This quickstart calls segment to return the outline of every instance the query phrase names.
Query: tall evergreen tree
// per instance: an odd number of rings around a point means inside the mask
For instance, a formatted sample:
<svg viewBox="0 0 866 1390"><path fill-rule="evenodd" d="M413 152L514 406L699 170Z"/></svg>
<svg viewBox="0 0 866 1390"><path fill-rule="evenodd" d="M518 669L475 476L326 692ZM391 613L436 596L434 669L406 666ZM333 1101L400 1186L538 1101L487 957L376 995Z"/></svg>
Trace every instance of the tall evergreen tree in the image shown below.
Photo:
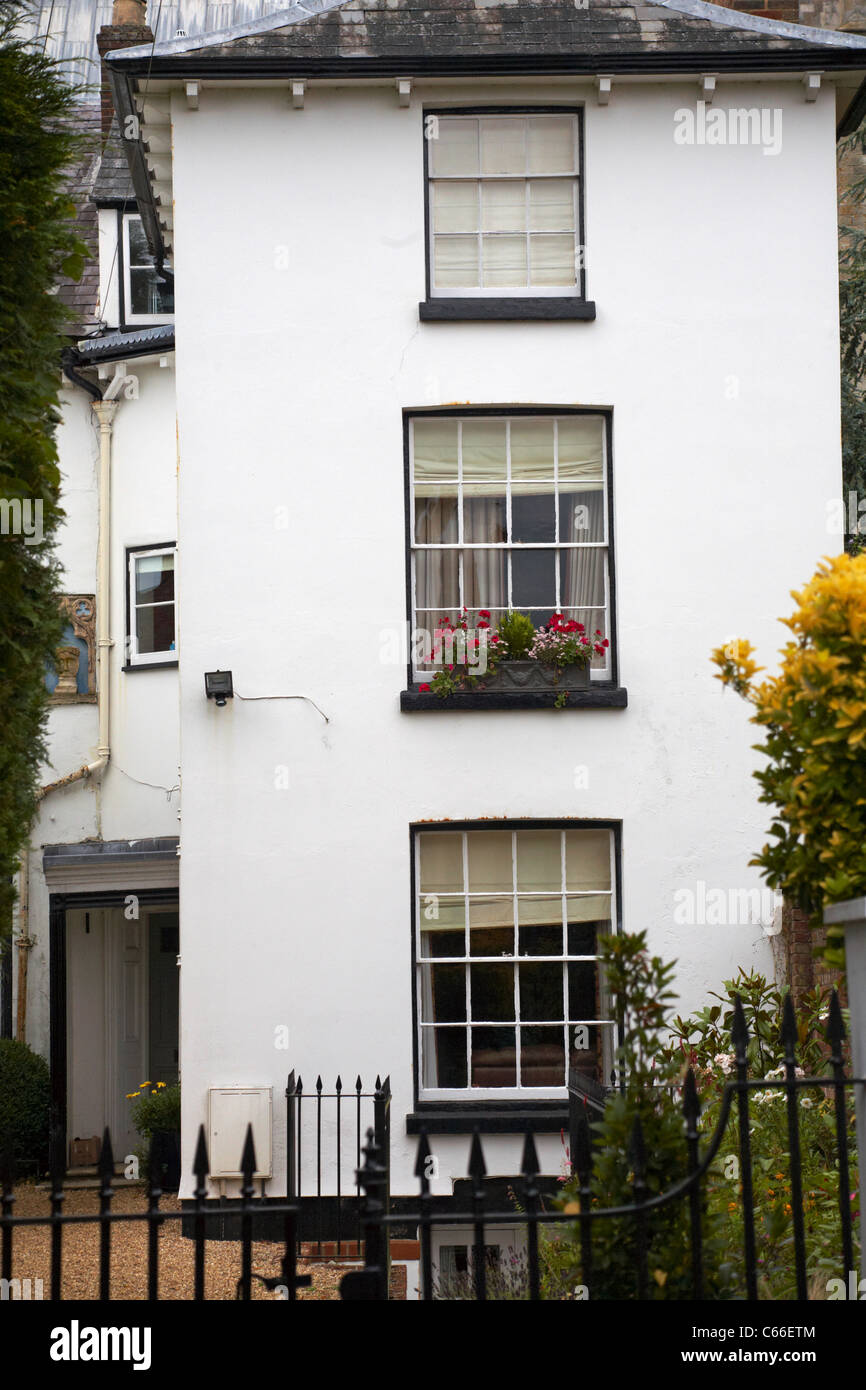
<svg viewBox="0 0 866 1390"><path fill-rule="evenodd" d="M65 175L79 148L73 120L77 94L39 41L23 40L18 27L28 8L18 0L0 0L0 939L9 932L14 894L12 880L34 813L40 766L44 760L47 705L44 671L63 635L57 596L58 568L52 549L60 519L58 461L55 432L59 417L60 361L65 309L54 288L60 275L80 276L86 249L78 238Z"/></svg>

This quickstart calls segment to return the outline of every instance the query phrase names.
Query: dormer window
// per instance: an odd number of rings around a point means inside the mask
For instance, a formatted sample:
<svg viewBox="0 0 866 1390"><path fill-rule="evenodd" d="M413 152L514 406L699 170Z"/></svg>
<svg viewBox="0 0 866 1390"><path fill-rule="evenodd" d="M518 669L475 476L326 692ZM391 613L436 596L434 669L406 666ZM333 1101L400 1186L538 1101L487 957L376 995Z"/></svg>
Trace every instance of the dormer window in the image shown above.
<svg viewBox="0 0 866 1390"><path fill-rule="evenodd" d="M166 264L161 272L157 270L154 257L148 246L141 219L137 214L129 214L123 217L123 237L125 320L127 324L140 324L164 322L173 318L174 308L174 288L170 265Z"/></svg>

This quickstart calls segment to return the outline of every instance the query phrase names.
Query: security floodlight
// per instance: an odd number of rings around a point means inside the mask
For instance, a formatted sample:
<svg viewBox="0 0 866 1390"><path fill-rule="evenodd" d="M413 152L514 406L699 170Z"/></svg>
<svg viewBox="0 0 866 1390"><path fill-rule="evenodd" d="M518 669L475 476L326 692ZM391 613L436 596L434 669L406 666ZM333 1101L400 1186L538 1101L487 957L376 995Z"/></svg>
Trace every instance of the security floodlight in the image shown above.
<svg viewBox="0 0 866 1390"><path fill-rule="evenodd" d="M207 699L213 698L218 706L224 706L227 699L233 697L232 671L219 671L205 673L205 684Z"/></svg>

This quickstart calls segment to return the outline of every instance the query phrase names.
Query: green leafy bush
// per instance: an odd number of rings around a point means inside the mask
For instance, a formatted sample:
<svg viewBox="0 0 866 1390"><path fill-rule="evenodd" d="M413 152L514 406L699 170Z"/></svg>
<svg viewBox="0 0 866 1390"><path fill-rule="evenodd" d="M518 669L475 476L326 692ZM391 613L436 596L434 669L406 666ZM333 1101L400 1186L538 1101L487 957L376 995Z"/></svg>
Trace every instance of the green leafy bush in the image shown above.
<svg viewBox="0 0 866 1390"><path fill-rule="evenodd" d="M735 978L724 982L723 993L713 995L719 1002L673 1022L674 1041L665 1051L666 1059L694 1069L703 1106L700 1128L707 1139L716 1124L726 1082L735 1075L735 1059L730 1038L735 996L739 993L749 1034L747 1056L749 1079L784 1080L784 1047L780 1038L787 989L774 986L758 973L740 970ZM749 1110L759 1297L786 1300L796 1297L790 1155L786 1092L777 1086L751 1091ZM799 1088L797 1098L807 1269L811 1297L826 1295L827 1280L848 1275L842 1267L838 1153L834 1095L817 1088ZM707 1176L708 1201L724 1240L727 1259L741 1266L743 1247L742 1191L736 1101L719 1152ZM797 1075L824 1076L829 1072L824 1037L828 1015L828 995L816 989L801 1000L797 1015ZM846 1117L850 1180L848 1192L856 1254L859 1200L853 1094L846 1094Z"/></svg>
<svg viewBox="0 0 866 1390"><path fill-rule="evenodd" d="M674 995L670 988L675 967L648 953L645 932L600 938L602 968L622 1025L622 1043L616 1055L624 1087L609 1096L602 1118L593 1125L592 1178L592 1208L603 1209L634 1204L637 1161L632 1141L637 1118L643 1135L645 1196L652 1197L667 1191L687 1175L687 1152L680 1095L672 1093L680 1078L680 1057L664 1054L670 1031L668 1015ZM554 1256L556 1283L588 1286L590 1300L609 1299L625 1300L637 1298L638 1224L632 1217L600 1218L592 1224L593 1269L587 1277L581 1268L579 1227L570 1228L548 1253ZM646 1216L650 1299L687 1299L693 1298L689 1204L677 1197ZM718 1220L707 1208L706 1194L702 1193L705 1298L726 1298L732 1272L721 1258L724 1245L717 1230ZM580 1211L579 1184L572 1178L563 1187L564 1210Z"/></svg>
<svg viewBox="0 0 866 1390"><path fill-rule="evenodd" d="M135 1128L142 1137L150 1141L155 1132L175 1132L180 1130L180 1083L169 1086L161 1082L151 1087L151 1083L145 1081L138 1092L129 1094L127 1098L135 1102L132 1109L132 1120Z"/></svg>
<svg viewBox="0 0 866 1390"><path fill-rule="evenodd" d="M23 1043L10 1039L0 1039L0 1157L7 1156L18 1171L29 1169L43 1171L47 1165L50 1116L50 1074L46 1061Z"/></svg>

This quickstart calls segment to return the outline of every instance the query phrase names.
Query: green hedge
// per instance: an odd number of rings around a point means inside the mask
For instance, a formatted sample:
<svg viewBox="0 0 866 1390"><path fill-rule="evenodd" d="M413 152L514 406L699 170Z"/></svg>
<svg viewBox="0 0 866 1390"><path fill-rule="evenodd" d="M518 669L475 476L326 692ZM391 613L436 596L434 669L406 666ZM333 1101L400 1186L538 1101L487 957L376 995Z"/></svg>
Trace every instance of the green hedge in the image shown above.
<svg viewBox="0 0 866 1390"><path fill-rule="evenodd" d="M50 1077L47 1062L25 1044L9 1039L0 1039L0 1159L6 1157L11 1160L18 1172L30 1169L41 1171L47 1166L50 1113Z"/></svg>

